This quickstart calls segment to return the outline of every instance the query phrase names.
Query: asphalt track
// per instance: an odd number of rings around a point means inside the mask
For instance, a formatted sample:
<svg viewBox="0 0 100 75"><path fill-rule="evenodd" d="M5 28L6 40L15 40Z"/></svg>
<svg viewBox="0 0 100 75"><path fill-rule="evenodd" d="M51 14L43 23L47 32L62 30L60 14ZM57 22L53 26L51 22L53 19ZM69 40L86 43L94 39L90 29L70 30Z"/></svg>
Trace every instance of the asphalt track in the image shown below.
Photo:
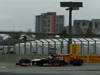
<svg viewBox="0 0 100 75"><path fill-rule="evenodd" d="M69 72L57 73L2 73L4 72L0 73L0 75L100 75L100 72L94 71L90 72L92 71L85 71L87 72L83 71L75 71L77 72L73 71L75 72L71 71L73 72Z"/></svg>
<svg viewBox="0 0 100 75"><path fill-rule="evenodd" d="M69 65L69 66L55 67L42 67L36 66L24 67L16 66L15 63L0 63L0 75L90 75L88 74L95 75L100 75L100 64L85 64L82 66L73 66Z"/></svg>

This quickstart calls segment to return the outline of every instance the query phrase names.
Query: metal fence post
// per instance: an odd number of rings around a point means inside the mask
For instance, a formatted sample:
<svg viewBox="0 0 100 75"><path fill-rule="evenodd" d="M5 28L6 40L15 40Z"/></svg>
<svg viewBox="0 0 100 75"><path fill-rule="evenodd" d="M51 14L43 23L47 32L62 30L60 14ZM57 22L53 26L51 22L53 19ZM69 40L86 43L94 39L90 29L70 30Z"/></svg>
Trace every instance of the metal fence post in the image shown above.
<svg viewBox="0 0 100 75"><path fill-rule="evenodd" d="M62 49L63 51L63 40L61 40L57 39L59 40L61 44L60 45L61 50L60 53L63 53Z"/></svg>
<svg viewBox="0 0 100 75"><path fill-rule="evenodd" d="M87 47L88 51L87 53L89 54L89 48L90 50L89 45L89 40L85 39L88 43L88 49Z"/></svg>
<svg viewBox="0 0 100 75"><path fill-rule="evenodd" d="M20 40L18 40L18 43L19 51L18 52L20 57L21 52L20 54Z"/></svg>
<svg viewBox="0 0 100 75"><path fill-rule="evenodd" d="M64 37L64 39L67 43L66 47L67 45L68 46L69 42L69 40L66 40ZM66 54L67 52L68 54L68 47L67 48ZM72 42L72 41L71 40L71 42ZM70 52L70 51L69 50L69 52Z"/></svg>
<svg viewBox="0 0 100 75"><path fill-rule="evenodd" d="M79 40L81 43L81 48L80 53L83 54L83 44L81 40L79 38Z"/></svg>
<svg viewBox="0 0 100 75"><path fill-rule="evenodd" d="M53 40L52 40L54 43L54 48L57 50L56 46L56 42ZM58 51L56 51L56 52L57 52Z"/></svg>
<svg viewBox="0 0 100 75"><path fill-rule="evenodd" d="M44 42L40 40L39 40L42 44L42 56L44 53Z"/></svg>
<svg viewBox="0 0 100 75"><path fill-rule="evenodd" d="M32 53L32 44L30 40L30 56Z"/></svg>
<svg viewBox="0 0 100 75"><path fill-rule="evenodd" d="M48 44L48 54L49 54L50 42L47 40L46 40Z"/></svg>
<svg viewBox="0 0 100 75"><path fill-rule="evenodd" d="M38 45L37 41L35 41L36 45L36 51L38 54Z"/></svg>
<svg viewBox="0 0 100 75"><path fill-rule="evenodd" d="M95 44L94 45L94 53L95 55L97 50L96 45L96 40L92 39L93 40Z"/></svg>

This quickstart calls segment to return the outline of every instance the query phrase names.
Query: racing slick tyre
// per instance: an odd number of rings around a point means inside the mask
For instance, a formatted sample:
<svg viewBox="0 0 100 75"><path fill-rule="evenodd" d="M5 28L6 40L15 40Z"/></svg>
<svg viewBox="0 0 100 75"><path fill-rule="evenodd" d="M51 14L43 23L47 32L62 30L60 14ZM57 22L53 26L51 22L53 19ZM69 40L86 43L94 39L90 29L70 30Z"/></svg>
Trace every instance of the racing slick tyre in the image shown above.
<svg viewBox="0 0 100 75"><path fill-rule="evenodd" d="M31 64L31 60L29 59L20 59L18 63L16 63L16 65L25 66L30 66Z"/></svg>
<svg viewBox="0 0 100 75"><path fill-rule="evenodd" d="M36 64L38 66L43 66L43 62L41 61L37 61Z"/></svg>
<svg viewBox="0 0 100 75"><path fill-rule="evenodd" d="M79 59L76 59L70 62L73 66L79 66L83 65L83 60Z"/></svg>

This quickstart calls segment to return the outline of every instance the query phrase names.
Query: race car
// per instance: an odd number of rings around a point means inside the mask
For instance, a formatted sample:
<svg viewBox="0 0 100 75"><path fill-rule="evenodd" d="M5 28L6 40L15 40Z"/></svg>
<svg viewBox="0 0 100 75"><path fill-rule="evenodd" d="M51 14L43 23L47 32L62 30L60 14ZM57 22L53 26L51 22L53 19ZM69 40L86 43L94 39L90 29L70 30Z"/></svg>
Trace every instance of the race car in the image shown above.
<svg viewBox="0 0 100 75"><path fill-rule="evenodd" d="M81 66L83 64L83 60L79 59L74 56L67 54L55 54L57 55L52 55L47 58L36 59L32 59L32 65L45 66L62 66L70 64L76 66Z"/></svg>
<svg viewBox="0 0 100 75"><path fill-rule="evenodd" d="M65 62L64 61L57 58L43 58L39 59L33 59L32 61L32 65L43 66L61 66L65 64Z"/></svg>
<svg viewBox="0 0 100 75"><path fill-rule="evenodd" d="M51 55L48 57L47 58L35 59L29 60L31 59L20 59L18 63L16 63L16 65L25 66L37 65L38 66L64 66L70 64L75 66L79 66L83 65L83 60L82 59L78 59L76 56L68 54L54 54L56 55Z"/></svg>
<svg viewBox="0 0 100 75"><path fill-rule="evenodd" d="M66 54L55 54L57 55L52 55L47 58L36 59L32 59L32 65L45 66L62 66L70 64L75 66L79 66L83 65L83 60L79 59L72 55Z"/></svg>

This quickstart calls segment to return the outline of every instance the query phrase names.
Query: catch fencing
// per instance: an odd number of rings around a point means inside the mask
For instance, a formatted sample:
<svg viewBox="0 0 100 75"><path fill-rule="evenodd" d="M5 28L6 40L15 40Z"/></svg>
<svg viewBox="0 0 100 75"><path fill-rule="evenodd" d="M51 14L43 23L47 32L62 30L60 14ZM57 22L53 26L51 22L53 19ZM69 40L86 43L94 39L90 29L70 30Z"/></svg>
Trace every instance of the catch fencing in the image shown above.
<svg viewBox="0 0 100 75"><path fill-rule="evenodd" d="M25 41L21 40L4 40L6 41L2 40L0 42L0 55L47 55L52 54L63 53L67 53L68 51L68 38L61 38L57 39L44 39L28 40ZM74 43L79 45L78 48L79 55L80 54L100 54L100 39L98 38L72 38L72 42L74 45Z"/></svg>

